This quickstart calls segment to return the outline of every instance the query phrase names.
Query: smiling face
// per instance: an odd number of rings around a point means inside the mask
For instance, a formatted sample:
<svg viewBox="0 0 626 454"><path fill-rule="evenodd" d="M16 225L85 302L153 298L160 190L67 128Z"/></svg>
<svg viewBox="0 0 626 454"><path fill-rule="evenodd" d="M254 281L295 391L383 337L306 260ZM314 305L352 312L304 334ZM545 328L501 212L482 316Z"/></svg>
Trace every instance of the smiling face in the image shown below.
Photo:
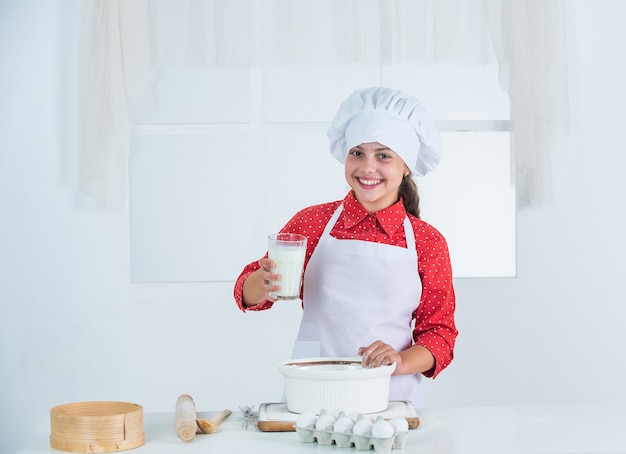
<svg viewBox="0 0 626 454"><path fill-rule="evenodd" d="M404 175L410 173L402 158L385 146L377 142L365 143L352 148L348 153L345 163L345 176L346 180L354 192L356 199L370 212L375 212L388 207L398 201L398 190Z"/></svg>

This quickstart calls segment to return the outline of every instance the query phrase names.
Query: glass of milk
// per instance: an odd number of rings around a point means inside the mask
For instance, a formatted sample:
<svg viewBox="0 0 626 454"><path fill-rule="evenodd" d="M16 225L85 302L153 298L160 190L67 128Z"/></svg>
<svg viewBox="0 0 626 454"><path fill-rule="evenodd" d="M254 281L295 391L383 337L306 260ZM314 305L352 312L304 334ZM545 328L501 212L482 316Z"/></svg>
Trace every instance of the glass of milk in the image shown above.
<svg viewBox="0 0 626 454"><path fill-rule="evenodd" d="M299 298L306 250L307 237L298 234L288 233L276 233L268 236L268 257L275 262L276 266L273 272L282 276L282 280L278 281L272 281L271 285L278 285L281 287L279 291L270 293L270 297L282 300L291 300Z"/></svg>

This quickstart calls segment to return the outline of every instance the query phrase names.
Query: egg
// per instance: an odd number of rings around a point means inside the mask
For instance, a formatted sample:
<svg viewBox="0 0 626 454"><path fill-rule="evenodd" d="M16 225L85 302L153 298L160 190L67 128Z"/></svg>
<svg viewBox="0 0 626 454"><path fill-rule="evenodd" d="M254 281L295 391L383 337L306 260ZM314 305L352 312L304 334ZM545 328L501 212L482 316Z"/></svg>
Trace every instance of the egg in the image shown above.
<svg viewBox="0 0 626 454"><path fill-rule="evenodd" d="M342 433L351 432L355 424L353 420L349 417L344 414L340 416L336 421L333 427L333 431L338 433Z"/></svg>
<svg viewBox="0 0 626 454"><path fill-rule="evenodd" d="M298 417L296 421L296 426L300 428L313 428L315 425L318 419L316 414L312 412L302 412Z"/></svg>
<svg viewBox="0 0 626 454"><path fill-rule="evenodd" d="M390 422L383 419L378 419L373 425L371 431L372 437L384 439L393 437L394 433L394 428Z"/></svg>
<svg viewBox="0 0 626 454"><path fill-rule="evenodd" d="M404 418L400 417L396 417L389 420L390 424L393 426L394 430L396 433L401 432L406 432L409 430L409 426L408 421Z"/></svg>
<svg viewBox="0 0 626 454"><path fill-rule="evenodd" d="M361 418L355 422L353 429L353 433L356 435L364 436L369 432L372 430L372 426L373 426L371 421L365 418Z"/></svg>
<svg viewBox="0 0 626 454"><path fill-rule="evenodd" d="M322 410L318 419L315 425L315 430L332 430L336 420L332 414L328 414L326 411Z"/></svg>

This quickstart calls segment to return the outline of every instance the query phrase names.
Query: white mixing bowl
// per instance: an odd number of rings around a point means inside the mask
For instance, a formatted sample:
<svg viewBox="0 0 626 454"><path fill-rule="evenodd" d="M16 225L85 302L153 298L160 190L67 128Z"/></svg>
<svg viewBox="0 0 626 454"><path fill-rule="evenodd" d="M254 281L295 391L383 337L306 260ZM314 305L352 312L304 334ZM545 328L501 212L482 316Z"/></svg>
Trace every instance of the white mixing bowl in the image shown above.
<svg viewBox="0 0 626 454"><path fill-rule="evenodd" d="M348 414L359 413L367 414L385 411L389 403L389 394L390 378L397 364L372 368L362 368L361 358L341 357L329 357L327 358L308 358L286 361L279 364L279 370L284 377L286 398L288 410L295 413L312 412L319 414L320 410L325 409L330 412L341 410Z"/></svg>

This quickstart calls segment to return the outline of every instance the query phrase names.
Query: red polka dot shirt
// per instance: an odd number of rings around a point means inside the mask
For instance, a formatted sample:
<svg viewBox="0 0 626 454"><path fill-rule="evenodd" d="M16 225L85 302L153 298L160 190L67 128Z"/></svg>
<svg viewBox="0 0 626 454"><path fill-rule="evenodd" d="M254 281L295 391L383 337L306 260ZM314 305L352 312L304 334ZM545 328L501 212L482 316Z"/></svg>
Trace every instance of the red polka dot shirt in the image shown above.
<svg viewBox="0 0 626 454"><path fill-rule="evenodd" d="M418 260L418 271L422 284L421 300L416 302L416 308L412 315L416 322L413 331L414 342L429 349L434 356L436 365L433 369L424 373L425 376L434 378L452 362L455 342L458 332L454 322L455 302L451 264L446 240L434 227L406 212L401 200L387 208L374 213L368 213L351 192L343 200L313 206L300 210L280 231L302 234L308 237L304 268L305 272L309 260L316 247L325 227L338 207L343 201L344 208L336 224L331 231L331 236L338 239L356 239L406 247L406 240L403 227L404 218L408 215L415 235ZM234 296L240 309L244 311L269 309L273 305L269 301L250 307L243 306L243 283L248 276L259 268L257 260L246 266L235 283Z"/></svg>

